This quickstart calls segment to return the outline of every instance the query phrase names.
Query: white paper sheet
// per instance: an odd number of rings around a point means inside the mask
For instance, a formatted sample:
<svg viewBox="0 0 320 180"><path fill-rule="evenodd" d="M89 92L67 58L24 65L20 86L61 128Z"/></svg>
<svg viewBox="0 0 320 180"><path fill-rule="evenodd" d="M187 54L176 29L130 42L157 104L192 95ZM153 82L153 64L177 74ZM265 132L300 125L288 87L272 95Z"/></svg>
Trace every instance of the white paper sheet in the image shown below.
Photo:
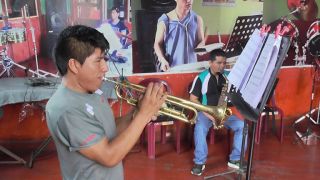
<svg viewBox="0 0 320 180"><path fill-rule="evenodd" d="M259 58L256 64L253 69L251 76L247 77L249 78L247 84L244 84L243 88L240 91L244 100L254 108L256 108L262 97L266 87L268 83L272 73L275 67L281 42L281 36L277 37L277 38L272 34L270 34L267 40Z"/></svg>
<svg viewBox="0 0 320 180"><path fill-rule="evenodd" d="M234 85L236 89L241 89L243 85L247 80L248 76L248 74L251 74L253 66L255 63L263 42L265 35L260 36L260 32L257 28L251 36L245 47L243 51L239 57L236 63L232 69L228 77L229 82Z"/></svg>

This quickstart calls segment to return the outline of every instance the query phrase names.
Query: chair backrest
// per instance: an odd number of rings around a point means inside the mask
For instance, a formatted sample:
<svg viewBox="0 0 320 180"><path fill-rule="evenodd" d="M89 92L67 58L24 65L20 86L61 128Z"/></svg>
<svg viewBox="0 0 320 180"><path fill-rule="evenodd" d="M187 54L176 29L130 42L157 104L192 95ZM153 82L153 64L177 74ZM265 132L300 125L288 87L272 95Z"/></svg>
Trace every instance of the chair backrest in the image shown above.
<svg viewBox="0 0 320 180"><path fill-rule="evenodd" d="M144 87L148 86L149 83L154 82L160 83L163 84L165 89L168 93L169 94L173 93L171 91L171 89L169 85L168 85L167 81L157 78L148 78L143 80L138 84L144 86L146 86Z"/></svg>
<svg viewBox="0 0 320 180"><path fill-rule="evenodd" d="M138 84L143 86L147 87L149 83L154 82L163 84L165 89L168 93L169 94L173 93L172 92L170 87L168 83L167 82L167 81L157 78L148 78L143 80ZM173 119L167 116L165 116L159 115L156 120L151 121L154 122L160 122L173 121Z"/></svg>

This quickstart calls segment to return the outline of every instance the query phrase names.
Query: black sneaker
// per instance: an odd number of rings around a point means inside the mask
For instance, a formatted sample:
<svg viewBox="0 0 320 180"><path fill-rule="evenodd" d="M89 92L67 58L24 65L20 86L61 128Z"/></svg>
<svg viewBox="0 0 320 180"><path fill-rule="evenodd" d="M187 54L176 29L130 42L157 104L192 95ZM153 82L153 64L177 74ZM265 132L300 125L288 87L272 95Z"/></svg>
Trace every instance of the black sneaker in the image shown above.
<svg viewBox="0 0 320 180"><path fill-rule="evenodd" d="M191 170L191 174L199 176L202 174L205 168L205 164L200 165L196 164L195 164Z"/></svg>
<svg viewBox="0 0 320 180"><path fill-rule="evenodd" d="M239 169L240 165L240 160L229 160L228 162L228 166L232 168ZM243 160L242 169L246 169L247 167L247 163L244 161Z"/></svg>

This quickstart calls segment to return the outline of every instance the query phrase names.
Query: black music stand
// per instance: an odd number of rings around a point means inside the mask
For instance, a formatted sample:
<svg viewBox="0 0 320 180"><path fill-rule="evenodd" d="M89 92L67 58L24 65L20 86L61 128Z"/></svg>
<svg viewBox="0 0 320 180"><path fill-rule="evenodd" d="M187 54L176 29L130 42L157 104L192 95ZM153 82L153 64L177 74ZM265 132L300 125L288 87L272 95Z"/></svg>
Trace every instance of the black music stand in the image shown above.
<svg viewBox="0 0 320 180"><path fill-rule="evenodd" d="M225 51L227 55L228 58L240 55L247 43L251 35L255 29L260 29L262 25L262 15L254 15L252 16L241 16L237 17L233 30L227 44Z"/></svg>
<svg viewBox="0 0 320 180"><path fill-rule="evenodd" d="M242 179L242 175L246 174L246 179L250 179L251 173L252 161L254 149L254 142L256 132L256 128L259 115L262 111L271 93L275 83L278 72L285 58L291 43L289 37L283 37L281 43L275 66L264 90L263 95L257 108L252 108L243 98L240 92L235 90L234 86L228 94L229 99L245 118L245 122L243 132L242 146L241 149L240 168L228 171L210 176L207 176L203 179L209 179L234 173L238 174L238 179ZM248 167L245 169L243 166L244 156L245 152L244 151L246 135L248 134L248 121L252 122L250 138L250 142L248 162ZM259 53L259 57L265 45L263 45Z"/></svg>

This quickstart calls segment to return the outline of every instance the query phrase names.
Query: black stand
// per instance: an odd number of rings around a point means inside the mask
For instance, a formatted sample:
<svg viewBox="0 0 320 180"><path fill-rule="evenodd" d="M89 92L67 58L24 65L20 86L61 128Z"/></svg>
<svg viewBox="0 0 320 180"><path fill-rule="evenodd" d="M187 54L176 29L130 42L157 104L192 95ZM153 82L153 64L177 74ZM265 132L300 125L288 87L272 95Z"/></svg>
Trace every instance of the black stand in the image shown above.
<svg viewBox="0 0 320 180"><path fill-rule="evenodd" d="M45 139L37 149L31 152L31 154L30 159L28 163L28 167L31 168L33 167L33 163L37 156L40 155L41 152L47 147L50 142L51 142L52 138L50 135L49 137Z"/></svg>
<svg viewBox="0 0 320 180"><path fill-rule="evenodd" d="M17 155L10 151L4 147L0 145L0 152L2 152L14 159L15 160L7 161L0 161L0 164L21 164L26 165L26 161Z"/></svg>
<svg viewBox="0 0 320 180"><path fill-rule="evenodd" d="M247 43L251 35L255 29L259 29L261 27L262 23L262 15L253 15L251 16L241 16L237 17L233 30L229 39L225 50L228 58L240 55Z"/></svg>
<svg viewBox="0 0 320 180"><path fill-rule="evenodd" d="M263 110L273 88L276 81L276 77L279 70L285 58L287 53L290 46L290 39L287 37L283 37L281 43L276 63L274 68L272 69L272 73L269 79L266 87L264 91L263 95L257 108L253 108L244 100L239 92L235 92L234 87L233 87L228 95L228 97L234 106L238 109L245 119L245 123L243 131L243 135L242 144L241 150L240 165L239 169L237 169L221 173L211 176L207 176L203 179L208 179L229 174L236 173L238 174L238 179L241 179L245 172L246 175L246 180L250 179L254 148L254 142L256 131L256 127L259 115ZM245 152L245 145L246 137L248 133L248 121L253 122L250 137L250 142L248 162L248 166L246 170L243 166ZM258 60L264 47L263 45L259 53Z"/></svg>
<svg viewBox="0 0 320 180"><path fill-rule="evenodd" d="M319 124L319 111L320 111L319 107L314 109L311 108L313 108L313 104L315 93L315 85L316 75L320 68L320 64L319 60L315 60L315 72L313 77L312 86L312 91L311 95L310 102L309 112L294 122L293 126L296 134L299 139L307 145L312 145L312 141L311 138L313 138L320 139L320 136L316 135L311 129L312 123ZM303 133L299 132L297 129L298 122L299 123L303 121L303 120L307 120L307 128L305 132ZM312 115L315 112L317 112L317 120L315 121L313 120Z"/></svg>

